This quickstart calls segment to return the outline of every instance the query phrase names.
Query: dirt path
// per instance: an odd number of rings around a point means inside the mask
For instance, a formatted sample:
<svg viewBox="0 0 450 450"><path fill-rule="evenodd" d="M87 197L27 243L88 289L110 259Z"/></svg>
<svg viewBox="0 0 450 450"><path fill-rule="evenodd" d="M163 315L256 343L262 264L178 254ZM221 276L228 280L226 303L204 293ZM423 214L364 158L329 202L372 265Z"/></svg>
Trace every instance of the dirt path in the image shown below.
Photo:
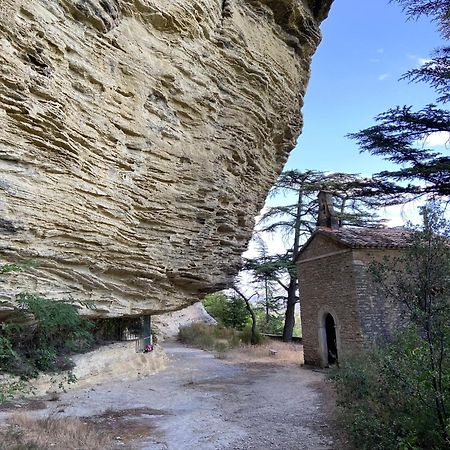
<svg viewBox="0 0 450 450"><path fill-rule="evenodd" d="M324 386L322 374L291 364L285 365L261 363L241 364L216 358L210 353L176 344L164 344L165 349L172 359L167 370L141 380L101 385L94 388L71 391L62 395L58 401L48 403L47 409L36 413L40 415L75 416L82 417L100 428L114 430L118 448L158 450L210 450L215 449L232 450L243 449L266 450L272 449L295 450L322 450L335 448L326 416L326 411L331 401L321 394L319 388Z"/></svg>

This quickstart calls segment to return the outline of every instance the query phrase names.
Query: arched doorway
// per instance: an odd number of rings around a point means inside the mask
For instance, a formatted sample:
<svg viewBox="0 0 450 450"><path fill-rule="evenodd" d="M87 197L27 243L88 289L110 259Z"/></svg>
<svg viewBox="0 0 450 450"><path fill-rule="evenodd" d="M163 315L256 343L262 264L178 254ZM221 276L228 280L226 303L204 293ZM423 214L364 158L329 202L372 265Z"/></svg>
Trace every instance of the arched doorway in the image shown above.
<svg viewBox="0 0 450 450"><path fill-rule="evenodd" d="M327 350L327 361L329 365L337 364L338 360L337 343L335 322L333 316L328 312L325 317L325 327Z"/></svg>

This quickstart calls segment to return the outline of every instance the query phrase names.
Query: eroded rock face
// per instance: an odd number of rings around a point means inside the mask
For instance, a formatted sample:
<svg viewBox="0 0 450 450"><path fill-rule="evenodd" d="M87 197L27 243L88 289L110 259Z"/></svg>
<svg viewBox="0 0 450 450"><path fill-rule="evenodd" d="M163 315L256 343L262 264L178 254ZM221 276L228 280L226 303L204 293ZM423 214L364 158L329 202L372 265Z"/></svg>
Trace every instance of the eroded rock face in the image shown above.
<svg viewBox="0 0 450 450"><path fill-rule="evenodd" d="M2 298L10 297L18 288L51 296L95 301L97 315L125 315L175 310L194 302L206 293L226 287L238 269L240 257L251 234L255 216L293 146L301 128L300 109L308 78L310 59L320 40L319 23L327 15L331 0L1 0L0 15L0 261L35 260L39 268L2 278Z"/></svg>

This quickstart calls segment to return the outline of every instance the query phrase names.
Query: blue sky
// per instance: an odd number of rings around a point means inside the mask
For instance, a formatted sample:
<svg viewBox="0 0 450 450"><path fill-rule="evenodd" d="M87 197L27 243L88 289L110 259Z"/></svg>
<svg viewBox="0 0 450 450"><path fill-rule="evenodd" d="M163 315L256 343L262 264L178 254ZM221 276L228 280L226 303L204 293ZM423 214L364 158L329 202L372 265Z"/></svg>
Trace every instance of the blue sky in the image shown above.
<svg viewBox="0 0 450 450"><path fill-rule="evenodd" d="M380 158L360 153L354 142L345 137L346 133L358 131L375 123L373 118L390 107L407 104L421 107L435 100L434 92L424 84L412 84L398 80L406 71L419 65L442 43L434 25L426 18L416 21L408 21L398 5L387 0L335 0L328 18L322 25L323 40L313 58L312 73L303 109L304 119L304 130L286 165L287 169L311 169L370 174L387 168L387 163Z"/></svg>

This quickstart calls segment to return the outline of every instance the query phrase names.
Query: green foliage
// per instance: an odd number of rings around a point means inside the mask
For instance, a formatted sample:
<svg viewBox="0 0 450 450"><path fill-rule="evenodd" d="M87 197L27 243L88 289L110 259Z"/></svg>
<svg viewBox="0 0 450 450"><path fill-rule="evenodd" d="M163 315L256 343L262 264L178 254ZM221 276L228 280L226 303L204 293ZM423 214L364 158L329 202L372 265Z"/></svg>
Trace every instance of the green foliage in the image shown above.
<svg viewBox="0 0 450 450"><path fill-rule="evenodd" d="M437 23L440 31L444 38L450 38L450 6L448 0L392 0L401 5L408 17L416 19L421 16L429 16L433 22Z"/></svg>
<svg viewBox="0 0 450 450"><path fill-rule="evenodd" d="M91 322L80 317L76 307L65 302L47 299L29 293L23 293L16 296L22 311L27 319L24 323L16 323L11 321L1 322L0 333L0 371L20 376L24 380L35 377L41 372L56 372L72 368L73 364L68 356L72 353L88 350L93 345L94 339L91 332L92 326Z"/></svg>
<svg viewBox="0 0 450 450"><path fill-rule="evenodd" d="M266 312L264 307L258 307L254 309L254 311L257 319L258 329L259 332L269 334L281 335L283 331L284 325L284 316L280 314L271 314L268 321L266 321Z"/></svg>
<svg viewBox="0 0 450 450"><path fill-rule="evenodd" d="M252 340L252 331L251 326L249 323L242 331L240 336L241 336L242 343L249 345L251 344L254 345L261 345L267 342L267 338L263 335L257 329L253 338L253 343Z"/></svg>
<svg viewBox="0 0 450 450"><path fill-rule="evenodd" d="M432 59L419 67L409 71L401 78L415 82L425 82L438 93L437 104L430 104L416 111L410 106L399 106L392 108L376 117L376 125L349 135L349 137L356 140L362 150L381 157L399 165L398 169L380 172L373 177L379 185L374 195L385 194L387 202L396 203L408 201L422 195L442 197L448 199L450 195L450 158L426 143L427 138L434 133L447 133L450 128L450 113L443 105L450 101L450 48L447 44L435 52ZM402 5L408 16L414 19L425 14L439 24L439 28L444 39L450 39L450 12L448 0L393 0Z"/></svg>
<svg viewBox="0 0 450 450"><path fill-rule="evenodd" d="M405 449L450 449L450 226L442 218L442 213L436 207L422 210L423 227L412 232L409 247L401 257L372 265L372 271L381 291L390 301L400 303L409 313L409 328L399 333L394 342L348 360L333 375L337 388L339 406L342 410L341 419L352 438L357 448L374 450Z"/></svg>
<svg viewBox="0 0 450 450"><path fill-rule="evenodd" d="M450 68L450 47L444 47L433 52L433 58L423 64L418 68L409 71L401 78L414 82L426 82L433 88L434 88L438 95L437 102L446 103L450 101L450 78L448 75Z"/></svg>
<svg viewBox="0 0 450 450"><path fill-rule="evenodd" d="M207 295L203 301L206 310L220 325L238 330L242 330L249 321L250 319L250 315L246 307L245 302L242 298L236 296L228 297L221 292Z"/></svg>
<svg viewBox="0 0 450 450"><path fill-rule="evenodd" d="M334 207L340 226L350 225L359 226L376 226L381 223L374 208L378 205L378 201L374 197L373 193L377 191L377 182L371 178L365 178L357 174L349 174L337 172L329 173L312 170L301 171L297 170L290 170L282 173L271 192L272 196L282 194L290 194L295 201L285 204L268 208L262 219L262 231L280 231L292 236L297 232L300 243L309 237L316 227L319 206L317 196L320 191L327 191L332 194L334 201Z"/></svg>
<svg viewBox="0 0 450 450"><path fill-rule="evenodd" d="M449 444L442 431L435 405L435 393L432 383L433 374L428 363L429 354L426 341L420 337L415 327L401 333L393 344L384 348L375 348L371 351L348 359L341 367L333 370L332 377L337 387L339 414L339 419L349 433L356 448L363 450L447 449ZM447 359L443 368L443 384L446 401L446 409L450 408L450 365ZM446 332L447 348L450 343L450 333ZM450 422L447 417L447 427Z"/></svg>
<svg viewBox="0 0 450 450"><path fill-rule="evenodd" d="M83 351L88 348L93 344L93 337L91 331L93 324L92 322L82 318L79 314L77 308L71 304L53 299L46 299L32 294L22 293L16 297L23 309L32 314L36 322L34 338L38 340L42 347L47 347L55 351L61 352L65 349L74 352L79 351Z"/></svg>
<svg viewBox="0 0 450 450"><path fill-rule="evenodd" d="M400 165L399 170L383 171L376 175L381 190L394 203L419 195L430 194L446 197L450 196L450 183L448 179L448 174L450 170L450 158L424 146L424 141L431 133L446 132L450 129L450 112L433 105L429 105L418 111L413 111L410 106L392 108L376 117L378 124L349 136L357 141L361 149L375 155L379 155L387 160ZM392 184L391 179L395 182L401 184Z"/></svg>
<svg viewBox="0 0 450 450"><path fill-rule="evenodd" d="M206 310L218 323L223 325L223 321L222 321L225 316L225 304L227 300L226 295L222 292L217 292L215 293L206 295L202 302Z"/></svg>
<svg viewBox="0 0 450 450"><path fill-rule="evenodd" d="M225 305L225 316L223 322L224 326L238 330L242 330L246 325L249 321L250 316L244 301L240 297L234 296L229 298Z"/></svg>
<svg viewBox="0 0 450 450"><path fill-rule="evenodd" d="M241 333L233 329L218 325L193 324L189 326L181 328L179 332L178 339L183 343L207 350L211 350L221 352L240 345L241 341Z"/></svg>
<svg viewBox="0 0 450 450"><path fill-rule="evenodd" d="M37 377L40 372L54 373L69 370L65 377L64 381L59 383L59 388L63 389L65 383L70 384L76 381L75 375L70 371L73 367L73 363L70 358L70 354L88 350L94 344L93 323L80 317L75 306L66 302L43 298L36 295L24 292L17 295L16 299L19 306L18 313L0 323L0 379L0 404L13 398L18 394L26 394L32 392L32 387L28 381L32 378ZM14 272L18 272L37 266L32 261L18 264L13 263L0 265L0 275L8 275ZM84 306L91 307L91 303L85 303Z"/></svg>

